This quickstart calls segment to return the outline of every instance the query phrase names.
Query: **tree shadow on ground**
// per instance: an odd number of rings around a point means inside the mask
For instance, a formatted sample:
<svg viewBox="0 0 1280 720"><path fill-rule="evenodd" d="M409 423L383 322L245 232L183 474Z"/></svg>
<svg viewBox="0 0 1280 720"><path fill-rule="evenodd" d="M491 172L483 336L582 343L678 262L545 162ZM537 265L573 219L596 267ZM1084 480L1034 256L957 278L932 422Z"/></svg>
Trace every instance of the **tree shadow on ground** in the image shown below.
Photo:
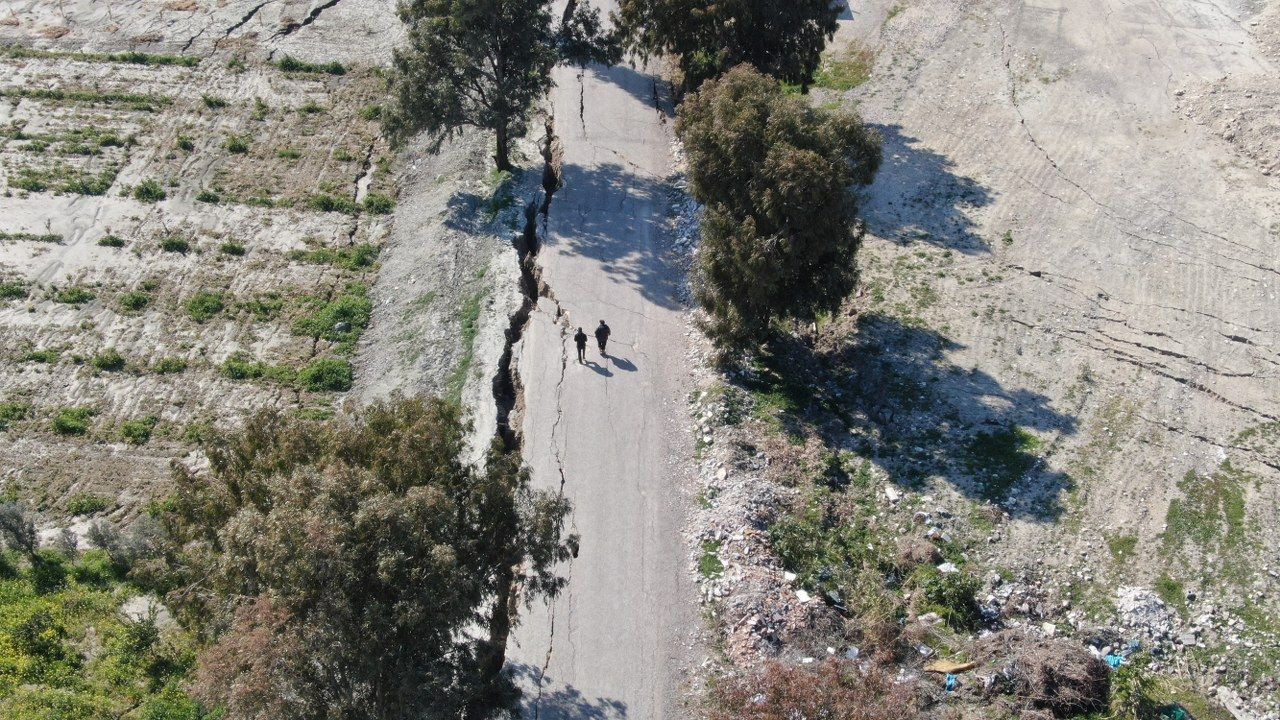
<svg viewBox="0 0 1280 720"><path fill-rule="evenodd" d="M521 179L519 174L497 180L491 187L469 187L455 192L447 202L447 214L443 223L448 228L464 232L475 233L495 229L490 227L500 216L506 216L508 223L506 229L515 232L521 230L524 222L523 204L528 198L520 198L516 192L516 188Z"/></svg>
<svg viewBox="0 0 1280 720"><path fill-rule="evenodd" d="M584 76L593 76L616 86L625 91L651 111L660 114L666 121L674 116L674 107L672 103L668 83L655 75L650 74L634 67L625 60L611 67L599 65L590 65L584 71ZM574 84L579 82L575 76ZM633 112L638 109L632 109L628 112ZM575 71L581 70L575 67Z"/></svg>
<svg viewBox="0 0 1280 720"><path fill-rule="evenodd" d="M523 690L521 713L522 717L536 717L546 720L613 720L627 717L627 704L619 700L599 697L592 699L585 696L573 686L557 683L552 677L544 675L541 669L522 663L509 663L505 671ZM536 714L533 709L536 703ZM542 690L538 692L540 683Z"/></svg>
<svg viewBox="0 0 1280 720"><path fill-rule="evenodd" d="M609 163L590 168L570 163L562 167L563 186L549 207L549 231L543 239L544 247L597 260L610 282L633 285L650 302L668 309L682 308L680 274L661 219L672 198L670 189L665 183L638 175L621 164Z"/></svg>
<svg viewBox="0 0 1280 720"><path fill-rule="evenodd" d="M989 251L989 243L976 233L976 225L968 212L988 205L994 200L991 191L973 179L954 173L955 165L950 158L926 148L919 140L903 133L901 126L872 124L884 137L884 160L874 183L866 192L860 211L869 231L876 235L904 244L919 241L969 254Z"/></svg>
<svg viewBox="0 0 1280 720"><path fill-rule="evenodd" d="M773 411L771 418L785 434L798 438L817 431L829 446L850 450L883 466L897 484L918 488L928 477L943 476L966 497L995 502L1014 516L1043 523L1061 516L1060 496L1074 486L1069 475L1047 468L1042 458L1046 437L1076 432L1076 419L1052 409L1046 396L1027 389L1008 389L989 374L952 365L945 354L962 347L932 329L910 326L884 314L859 317L855 330L837 346L815 349L796 336L775 338L753 371L738 377L735 383Z"/></svg>

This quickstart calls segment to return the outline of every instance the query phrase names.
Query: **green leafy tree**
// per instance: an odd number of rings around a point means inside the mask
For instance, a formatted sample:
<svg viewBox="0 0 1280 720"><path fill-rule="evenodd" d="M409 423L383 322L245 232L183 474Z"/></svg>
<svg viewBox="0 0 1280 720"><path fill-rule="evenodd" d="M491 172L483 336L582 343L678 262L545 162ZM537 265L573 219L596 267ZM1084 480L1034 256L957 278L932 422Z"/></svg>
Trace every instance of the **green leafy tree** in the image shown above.
<svg viewBox="0 0 1280 720"><path fill-rule="evenodd" d="M467 428L457 407L438 399L396 398L323 423L270 411L254 416L236 433L214 435L203 444L210 462L207 472L176 471L176 494L159 519L163 530L156 559L134 571L163 591L184 622L214 637L199 659L195 695L227 710L226 718L484 718L511 707L518 693L502 670L513 611L521 600L556 593L563 584L551 567L568 557L577 539L561 535L568 504L560 497L533 491L520 461L495 447L482 470L461 462Z"/></svg>
<svg viewBox="0 0 1280 720"><path fill-rule="evenodd" d="M785 82L806 88L811 84L826 42L835 34L841 3L829 0L622 0L616 20L625 33L628 46L643 55L671 54L678 60L686 90L696 89L703 81L720 75L739 64L746 63Z"/></svg>
<svg viewBox="0 0 1280 720"><path fill-rule="evenodd" d="M494 132L496 141L495 160L498 171L511 171L511 143L526 133L536 104L552 86L550 71L561 60L584 64L591 62L615 62L619 53L615 42L602 33L598 13L587 5L568 8L559 26L553 20L549 0L408 0L400 4L400 17L408 27L408 43L395 51L391 84L393 101L381 116L390 136L400 142L421 131L429 132L436 150L443 141L464 128L471 127Z"/></svg>
<svg viewBox="0 0 1280 720"><path fill-rule="evenodd" d="M836 310L855 286L858 275L855 257L865 233L856 221L857 203L848 188L872 182L881 160L881 139L853 113L825 111L811 107L803 98L786 94L777 81L742 65L687 97L680 107L676 127L688 154L690 185L694 197L703 204L701 245L694 270L695 296L709 316L708 331L725 348L738 348L765 338L773 319L811 320L819 312Z"/></svg>

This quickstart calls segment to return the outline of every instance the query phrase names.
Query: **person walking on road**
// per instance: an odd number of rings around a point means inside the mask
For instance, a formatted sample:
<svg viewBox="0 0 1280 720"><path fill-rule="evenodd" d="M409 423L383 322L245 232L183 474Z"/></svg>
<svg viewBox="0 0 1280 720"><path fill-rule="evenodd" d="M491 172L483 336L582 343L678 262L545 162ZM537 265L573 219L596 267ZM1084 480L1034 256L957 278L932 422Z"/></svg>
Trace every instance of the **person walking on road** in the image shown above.
<svg viewBox="0 0 1280 720"><path fill-rule="evenodd" d="M602 319L594 333L597 340L601 356L606 356L606 345L611 332L609 326Z"/></svg>
<svg viewBox="0 0 1280 720"><path fill-rule="evenodd" d="M585 350L588 338L583 329L580 326L573 338L577 348L578 363L581 364L585 362Z"/></svg>

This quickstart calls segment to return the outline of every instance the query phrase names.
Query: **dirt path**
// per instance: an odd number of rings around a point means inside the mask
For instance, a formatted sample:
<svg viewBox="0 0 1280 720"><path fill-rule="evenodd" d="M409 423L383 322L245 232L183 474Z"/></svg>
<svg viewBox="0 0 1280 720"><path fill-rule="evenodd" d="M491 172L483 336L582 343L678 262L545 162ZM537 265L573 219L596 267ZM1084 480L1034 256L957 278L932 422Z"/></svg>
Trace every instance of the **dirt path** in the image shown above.
<svg viewBox="0 0 1280 720"><path fill-rule="evenodd" d="M662 231L669 199L663 181L670 165L667 120L655 105L653 78L641 71L620 67L585 73L580 88L576 70L558 70L554 103L557 131L564 145L563 187L552 201L545 242L538 259L550 297L542 299L526 333L518 367L524 386L524 447L537 484L562 490L574 503L572 530L581 535L581 554L565 569L570 583L558 600L534 608L524 619L508 655L517 671L528 677L526 717L679 717L680 639L696 623L681 527L683 512L680 469L671 460L687 451L677 430L685 413L685 332L676 266L666 257ZM586 364L578 364L570 335L580 325L590 334L600 319L606 319L614 332L605 358L590 343Z"/></svg>

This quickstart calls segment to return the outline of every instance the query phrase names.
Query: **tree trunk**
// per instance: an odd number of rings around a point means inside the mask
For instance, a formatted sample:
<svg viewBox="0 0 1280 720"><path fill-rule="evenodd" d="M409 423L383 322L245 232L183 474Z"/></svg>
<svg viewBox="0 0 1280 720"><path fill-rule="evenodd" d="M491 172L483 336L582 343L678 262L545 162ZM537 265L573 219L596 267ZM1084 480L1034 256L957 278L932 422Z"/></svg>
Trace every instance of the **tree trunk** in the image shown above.
<svg viewBox="0 0 1280 720"><path fill-rule="evenodd" d="M496 145L495 160L497 169L501 172L510 172L513 168L509 158L510 150L510 145L509 132L504 123L496 129Z"/></svg>
<svg viewBox="0 0 1280 720"><path fill-rule="evenodd" d="M479 655L482 686L481 694L468 705L465 714L466 720L481 720L490 717L495 707L501 704L506 695L505 689L500 687L502 670L505 664L505 655L511 629L511 620L518 598L513 568L504 568L497 579L498 592L493 602L489 625L489 636L481 648Z"/></svg>

